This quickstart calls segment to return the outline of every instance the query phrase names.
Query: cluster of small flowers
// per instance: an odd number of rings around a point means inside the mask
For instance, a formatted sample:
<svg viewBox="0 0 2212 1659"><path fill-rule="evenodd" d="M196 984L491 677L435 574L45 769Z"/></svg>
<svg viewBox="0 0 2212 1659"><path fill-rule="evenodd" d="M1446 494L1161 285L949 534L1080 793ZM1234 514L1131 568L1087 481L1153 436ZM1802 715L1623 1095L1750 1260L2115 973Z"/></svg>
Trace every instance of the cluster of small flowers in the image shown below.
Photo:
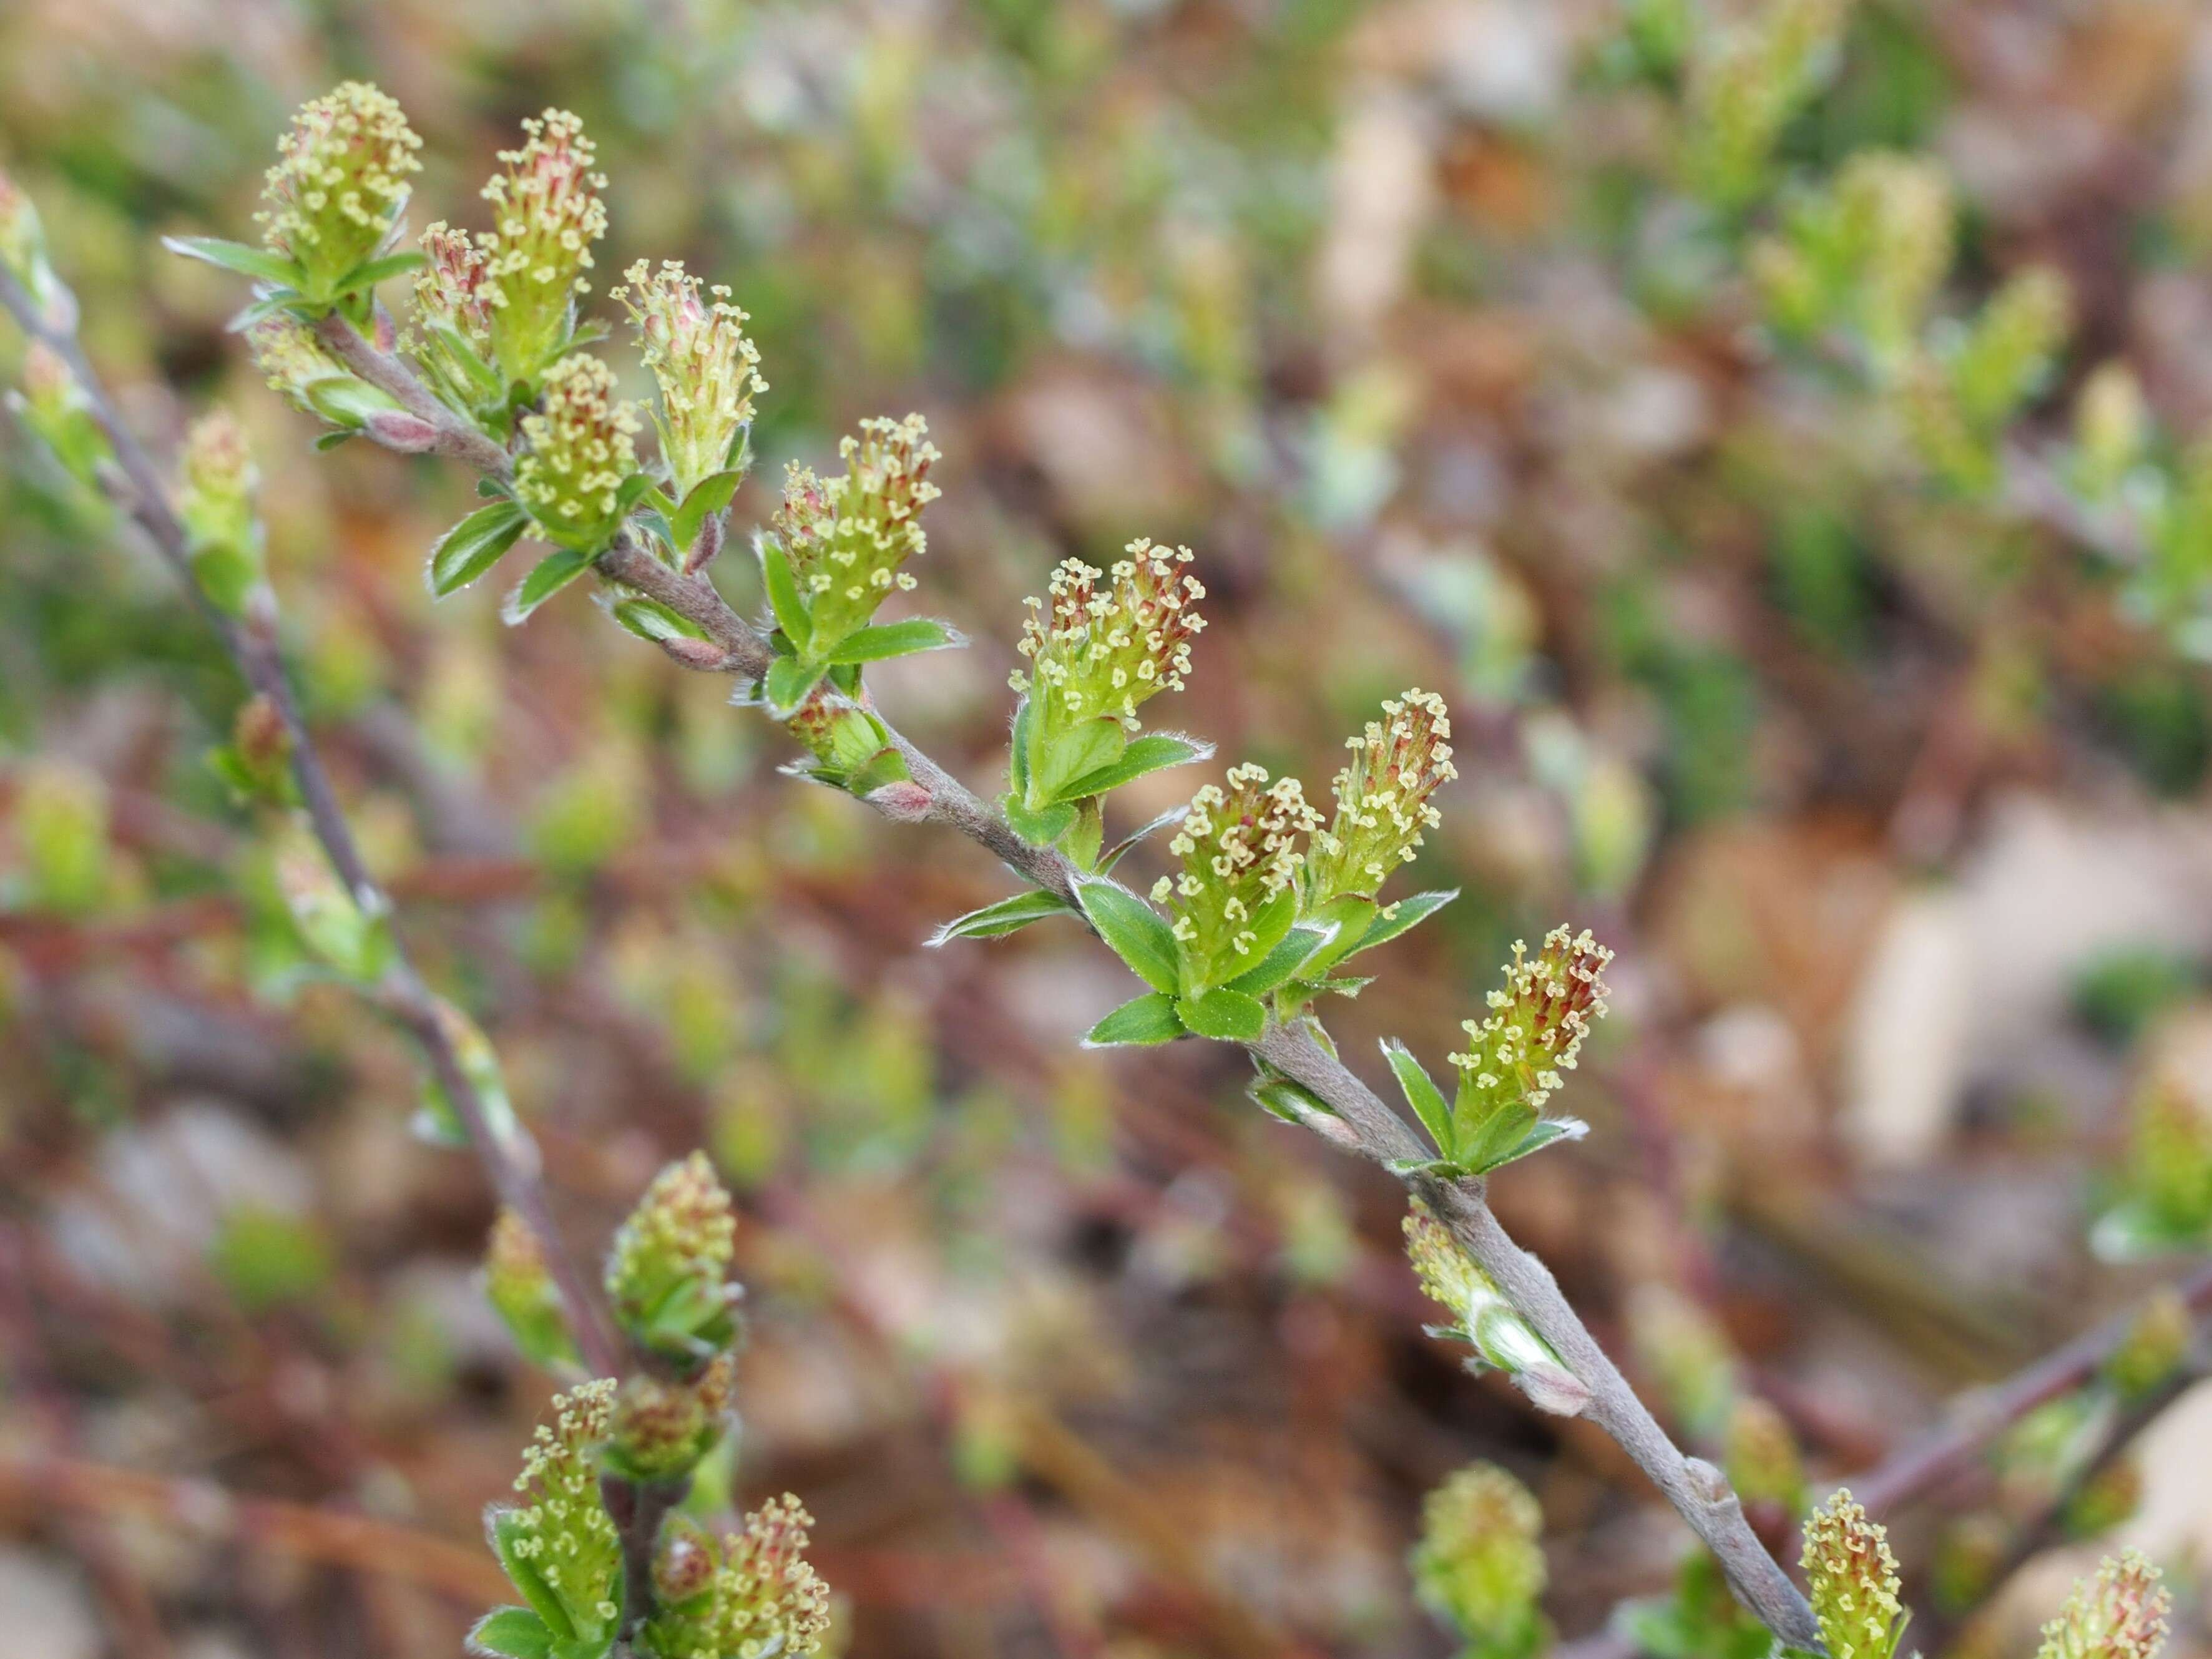
<svg viewBox="0 0 2212 1659"><path fill-rule="evenodd" d="M1407 1255L1425 1295L1466 1321L1471 1321L1473 1310L1499 1295L1495 1285L1480 1267L1472 1260L1425 1203L1415 1200L1401 1224Z"/></svg>
<svg viewBox="0 0 2212 1659"><path fill-rule="evenodd" d="M266 173L264 198L268 206L258 216L270 247L297 261L311 280L340 278L376 252L407 193L405 177L421 168L415 154L422 145L396 100L372 84L350 81L301 107L279 146L279 159Z"/></svg>
<svg viewBox="0 0 2212 1659"><path fill-rule="evenodd" d="M1051 576L1046 601L1030 599L1018 651L1031 660L1035 683L1051 690L1045 714L1071 722L1111 715L1134 729L1136 706L1163 690L1182 690L1191 665L1191 641L1206 626L1192 603L1205 597L1205 588L1194 576L1177 572L1194 557L1187 547L1167 550L1140 538L1127 544L1127 557L1111 566L1111 585L1101 589L1102 571L1075 558L1062 562ZM1017 670L1009 682L1017 692L1028 693L1033 677Z"/></svg>
<svg viewBox="0 0 2212 1659"><path fill-rule="evenodd" d="M737 434L752 418L754 397L769 390L758 371L758 349L742 331L748 314L729 301L729 289L718 285L708 290L678 262L664 262L655 273L641 259L625 273L625 284L613 290L638 330L644 363L653 372L660 392L659 418L664 459L670 467L679 499L700 481L726 466Z"/></svg>
<svg viewBox="0 0 2212 1659"><path fill-rule="evenodd" d="M2159 1571L2139 1552L2130 1549L2117 1559L2105 1559L2091 1582L2077 1588L2057 1618L2044 1627L2037 1659L2154 1659L2165 1641L2171 1597L2162 1585Z"/></svg>
<svg viewBox="0 0 2212 1659"><path fill-rule="evenodd" d="M676 1382L639 1373L623 1383L612 1419L611 1440L628 1471L650 1480L679 1474L691 1467L715 1436L734 1396L735 1360L730 1353L717 1354L696 1379Z"/></svg>
<svg viewBox="0 0 2212 1659"><path fill-rule="evenodd" d="M439 220L426 228L419 239L421 250L428 264L416 275L414 291L418 313L427 320L450 327L471 346L484 349L490 342L495 306L488 275L489 254L465 234Z"/></svg>
<svg viewBox="0 0 2212 1659"><path fill-rule="evenodd" d="M698 1152L667 1167L656 1177L615 1237L605 1274L606 1289L619 1308L636 1310L682 1278L703 1275L720 1284L733 1259L735 1231L732 1200L703 1152Z"/></svg>
<svg viewBox="0 0 2212 1659"><path fill-rule="evenodd" d="M280 313L255 322L246 332L249 352L269 386L300 410L322 417L310 398L311 389L325 381L352 380L349 371L328 351L308 327L294 317Z"/></svg>
<svg viewBox="0 0 2212 1659"><path fill-rule="evenodd" d="M1441 822L1429 799L1443 783L1455 778L1448 711L1441 696L1414 688L1382 705L1384 721L1367 723L1364 733L1346 740L1354 757L1335 779L1336 811L1328 830L1317 834L1307 874L1308 902L1315 908L1345 895L1373 896L1396 865L1411 861L1423 842L1423 831Z"/></svg>
<svg viewBox="0 0 2212 1659"><path fill-rule="evenodd" d="M52 269L42 222L32 198L3 171L0 171L0 268L8 271L58 328L73 328L76 319L75 304Z"/></svg>
<svg viewBox="0 0 2212 1659"><path fill-rule="evenodd" d="M583 538L610 525L617 514L619 486L637 469L635 435L641 426L633 405L613 399L616 375L605 363L585 355L564 357L545 374L540 411L524 417L521 425L528 447L515 465L515 495L541 526L560 537Z"/></svg>
<svg viewBox="0 0 2212 1659"><path fill-rule="evenodd" d="M927 476L939 455L921 415L910 415L902 421L873 417L861 422L860 435L843 438L839 451L848 470L838 480L824 483L809 467L792 466L775 523L798 581L809 596L817 641L832 642L864 623L888 592L911 590L915 580L900 568L908 558L926 550L926 536L917 520L921 509L940 494Z"/></svg>
<svg viewBox="0 0 2212 1659"><path fill-rule="evenodd" d="M560 346L572 297L589 290L584 274L593 264L591 245L605 234L608 219L603 197L606 179L592 169L596 152L576 115L549 108L541 118L523 122L528 141L520 149L499 153L507 171L488 180L481 194L495 209L495 228L478 240L485 257L484 292L497 314L495 325L501 361L512 379L528 379Z"/></svg>
<svg viewBox="0 0 2212 1659"><path fill-rule="evenodd" d="M1320 827L1321 817L1305 799L1299 780L1286 777L1270 785L1266 769L1249 763L1228 770L1225 787L1207 784L1195 794L1169 847L1184 866L1179 876L1160 878L1151 896L1171 909L1175 935L1199 962L1231 965L1250 954L1257 939L1250 924L1261 907L1295 883L1305 859L1298 841Z"/></svg>
<svg viewBox="0 0 2212 1659"><path fill-rule="evenodd" d="M1547 934L1535 959L1528 959L1524 942L1516 941L1513 961L1505 966L1505 987L1489 994L1490 1016L1462 1023L1471 1042L1468 1051L1449 1056L1470 1086L1504 1103L1518 1100L1539 1110L1562 1081L1561 1073L1572 1069L1592 1022L1606 1012L1604 971L1614 955L1586 930L1573 935L1563 926Z"/></svg>
<svg viewBox="0 0 2212 1659"><path fill-rule="evenodd" d="M1902 1632L1899 1571L1883 1528L1874 1522L1844 1488L1806 1520L1801 1564L1807 1575L1809 1597L1831 1659L1889 1659Z"/></svg>
<svg viewBox="0 0 2212 1659"><path fill-rule="evenodd" d="M1823 60L1832 50L1848 14L1848 0L1778 0L1735 27L1701 65L1690 93L1699 124L1692 137L1690 159L1692 181L1709 198L1724 204L1737 204L1756 192L1766 173L1774 146L1789 117L1812 88Z"/></svg>
<svg viewBox="0 0 2212 1659"><path fill-rule="evenodd" d="M535 1358L567 1354L571 1348L562 1303L535 1231L514 1211L502 1207L496 1217L486 1246L485 1295L526 1351Z"/></svg>
<svg viewBox="0 0 2212 1659"><path fill-rule="evenodd" d="M647 1629L647 1642L665 1659L725 1659L755 1655L803 1656L817 1651L830 1623L827 1588L804 1556L812 1520L795 1497L787 1494L764 1504L747 1516L743 1531L726 1537L715 1564L714 1546L702 1534L672 1528L653 1572L664 1608Z"/></svg>
<svg viewBox="0 0 2212 1659"><path fill-rule="evenodd" d="M533 1567L571 1612L603 1626L618 1613L612 1595L621 1557L617 1531L599 1498L597 1453L611 1426L617 1384L611 1378L586 1382L553 1401L555 1421L537 1430L514 1488L526 1502L507 1517L514 1534L514 1553Z"/></svg>
<svg viewBox="0 0 2212 1659"><path fill-rule="evenodd" d="M1792 208L1785 236L1763 239L1751 250L1750 270L1777 324L1789 333L1811 334L1841 319L1856 324L1868 349L1873 368L1886 375L1904 365L1916 347L1929 302L1952 264L1955 215L1948 176L1940 165L1924 157L1891 151L1864 151L1852 156L1839 172L1832 190L1807 198Z"/></svg>
<svg viewBox="0 0 2212 1659"><path fill-rule="evenodd" d="M92 403L64 359L40 340L32 340L24 352L21 389L7 393L6 406L46 445L58 461L84 485L94 486L99 465L110 458L110 447L92 411Z"/></svg>
<svg viewBox="0 0 2212 1659"><path fill-rule="evenodd" d="M1465 1638L1486 1652L1513 1652L1520 1645L1514 1638L1534 1622L1547 1576L1541 1544L1542 1514L1532 1493L1507 1471L1490 1462L1476 1462L1459 1470L1428 1495L1423 1506L1420 1537L1411 1562L1417 1589L1423 1601L1449 1620Z"/></svg>
<svg viewBox="0 0 2212 1659"><path fill-rule="evenodd" d="M183 451L178 509L195 544L222 544L244 548L255 540L253 497L259 481L244 433L227 410L216 408L195 421L188 432Z"/></svg>

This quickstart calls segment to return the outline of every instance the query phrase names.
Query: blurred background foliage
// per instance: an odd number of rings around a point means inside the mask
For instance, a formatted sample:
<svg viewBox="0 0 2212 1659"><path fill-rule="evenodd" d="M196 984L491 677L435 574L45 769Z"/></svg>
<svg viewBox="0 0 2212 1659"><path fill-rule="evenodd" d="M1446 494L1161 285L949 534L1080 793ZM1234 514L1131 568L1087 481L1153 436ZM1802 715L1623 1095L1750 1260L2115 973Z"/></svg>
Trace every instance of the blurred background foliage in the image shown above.
<svg viewBox="0 0 2212 1659"><path fill-rule="evenodd" d="M2212 720L2205 700L2212 550L2212 19L2183 0L16 0L0 10L0 162L38 202L96 357L156 439L222 399L252 434L292 647L358 823L433 974L490 1032L579 1239L598 1240L663 1159L702 1141L738 1192L751 1320L734 1490L802 1493L856 1655L1444 1653L1406 1570L1424 1494L1476 1455L1510 1468L1540 1500L1552 1623L1571 1637L1673 1578L1681 1539L1607 1442L1456 1373L1398 1252L1399 1188L1250 1109L1230 1049L1083 1055L1073 1039L1123 993L1119 967L1067 928L930 953L930 929L1008 888L983 854L776 776L782 738L568 596L511 630L486 591L432 609L420 561L470 499L454 471L348 446L323 459L224 328L236 284L159 250L161 233L246 234L262 167L292 106L345 76L380 82L426 137L413 218L482 222L475 188L522 118L556 104L581 113L611 179L601 293L634 258L682 258L749 309L768 377L738 525L764 518L787 459L821 462L860 416L922 410L944 454L921 598L975 641L876 675L883 703L942 759L996 793L1021 602L1068 553L1102 563L1133 534L1192 545L1212 599L1179 723L1320 790L1377 698L1415 681L1451 702L1461 766L1418 878L1465 891L1335 1023L1353 1057L1386 1032L1442 1049L1513 939L1571 916L1620 950L1618 1012L1570 1091L1592 1138L1502 1177L1496 1199L1683 1437L1720 1455L1750 1401L1824 1477L1875 1462L1958 1389L2002 1375L2148 1282L2142 1266L2212 1235ZM473 1170L409 1139L421 1083L400 1041L307 970L245 817L210 767L240 690L162 571L16 429L8 438L0 584L0 1619L46 1656L447 1653L471 1613L473 1533L548 1389L506 1346L472 1280L490 1210ZM2069 1575L1988 1579L2078 1445L2086 1393L1899 1531L1922 1639L2021 1646ZM2212 1405L2190 1393L2153 1424L2138 1477L2082 1511L2180 1569L2212 1559ZM1127 790L1133 823L1188 792L1164 774ZM717 568L734 601L761 603L745 559Z"/></svg>

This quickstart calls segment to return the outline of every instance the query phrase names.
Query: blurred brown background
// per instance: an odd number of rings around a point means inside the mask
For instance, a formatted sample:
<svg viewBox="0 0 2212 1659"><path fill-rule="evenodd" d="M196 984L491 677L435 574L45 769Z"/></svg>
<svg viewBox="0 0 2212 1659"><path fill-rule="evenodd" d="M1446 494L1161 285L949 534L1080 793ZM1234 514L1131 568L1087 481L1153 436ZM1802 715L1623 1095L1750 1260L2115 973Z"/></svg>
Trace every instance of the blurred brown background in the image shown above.
<svg viewBox="0 0 2212 1659"><path fill-rule="evenodd" d="M259 173L291 106L347 75L382 83L427 139L413 217L481 222L474 190L521 117L556 103L582 114L612 182L601 290L635 257L683 257L750 310L769 381L738 525L762 518L787 458L823 462L858 416L921 410L943 453L920 598L975 643L885 668L877 694L909 733L995 793L1021 602L1066 553L1103 560L1133 534L1191 544L1212 597L1190 692L1160 717L1325 790L1344 735L1409 680L1450 699L1462 768L1416 877L1465 893L1331 1019L1355 1064L1388 1032L1440 1061L1513 939L1568 918L1619 949L1617 1012L1560 1102L1595 1133L1500 1178L1496 1201L1684 1437L1712 1449L1740 1393L1779 1406L1823 1479L1876 1463L1956 1392L2008 1373L2157 1276L2093 1262L2087 1223L2127 1183L2130 1102L2211 1091L2212 827L2201 637L2132 611L2113 567L2047 515L1922 488L1870 398L1771 350L1723 249L1685 234L1666 166L1669 92L1620 66L1621 14L1601 0L821 0L820 4L15 0L0 10L0 161L39 201L97 357L151 435L221 397L253 433L295 656L349 802L434 975L480 1014L544 1144L563 1221L593 1248L662 1160L702 1141L740 1193L750 1311L737 1491L803 1496L854 1655L1442 1655L1402 1565L1421 1493L1476 1455L1511 1467L1542 1500L1556 1623L1571 1636L1666 1582L1684 1534L1607 1441L1459 1371L1399 1255L1400 1188L1250 1108L1231 1049L1084 1054L1074 1038L1124 994L1121 969L1071 927L927 952L937 923L1012 890L981 852L777 775L782 738L568 596L509 631L489 591L430 606L420 562L470 497L456 472L349 447L324 459L223 331L236 285L159 251L159 232L247 234ZM475 1517L506 1486L549 1385L514 1357L472 1280L490 1206L474 1167L409 1138L418 1079L404 1044L290 952L245 824L201 763L237 692L160 569L9 432L0 593L0 1647L42 1659L442 1655L501 1587ZM2082 375L2124 357L2179 443L2212 418L2212 15L2178 0L1891 0L1854 9L1834 79L1788 130L1777 166L1819 171L1878 144L1939 155L1960 201L1960 253L1940 303L1962 311L2031 260L2057 264L2075 290L2075 335L2020 430L2063 434ZM2212 1399L2187 1395L2148 1431L2130 1537L2173 1569L2186 1623L2212 1529ZM1895 1519L1917 1597L2033 1495L2033 1445ZM2084 1557L2062 1546L2000 1601L1995 1649L2022 1652ZM1163 773L1116 800L1132 824L1199 781ZM718 572L733 600L759 603L738 550Z"/></svg>

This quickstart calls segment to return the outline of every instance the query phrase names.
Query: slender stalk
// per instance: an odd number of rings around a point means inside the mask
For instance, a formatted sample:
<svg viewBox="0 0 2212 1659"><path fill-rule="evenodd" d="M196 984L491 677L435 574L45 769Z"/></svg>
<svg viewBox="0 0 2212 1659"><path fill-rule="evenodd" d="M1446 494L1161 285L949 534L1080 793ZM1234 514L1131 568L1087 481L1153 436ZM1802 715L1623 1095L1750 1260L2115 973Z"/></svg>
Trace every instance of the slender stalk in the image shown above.
<svg viewBox="0 0 2212 1659"><path fill-rule="evenodd" d="M1790 1644L1819 1651L1819 1631L1804 1598L1745 1521L1740 1502L1718 1469L1674 1445L1590 1334L1540 1261L1516 1244L1495 1219L1479 1178L1447 1182L1418 1176L1408 1179L1513 1304L1591 1392L1587 1414L1621 1445L1718 1559L1743 1604ZM1385 1168L1424 1154L1406 1123L1303 1026L1271 1025L1250 1051L1320 1096L1345 1127L1340 1143ZM701 629L720 653L712 659L671 651L685 665L757 678L773 659L768 641L702 577L680 575L626 537L599 560L601 574L643 591ZM975 841L1037 887L1072 898L1076 869L1060 853L1023 842L994 811L888 724L887 730L928 802L918 813L898 809L886 816L945 824ZM440 428L440 449L454 454L472 447L459 417L435 403L408 367L335 319L324 324L323 338L351 370ZM493 470L504 473L503 451Z"/></svg>
<svg viewBox="0 0 2212 1659"><path fill-rule="evenodd" d="M120 476L109 481L113 494L177 577L250 686L275 708L289 738L292 770L313 834L356 902L368 914L388 914L390 903L368 869L301 713L283 661L273 614L259 611L240 621L209 604L191 571L189 538L160 469L123 422L73 333L52 327L12 274L0 267L0 302L26 332L56 353L68 366L112 448ZM395 936L394 961L377 990L378 1000L420 1044L501 1202L520 1215L539 1240L583 1360L595 1376L619 1375L621 1356L588 1281L560 1240L531 1142L495 1133L479 1093L465 1073L436 1001Z"/></svg>
<svg viewBox="0 0 2212 1659"><path fill-rule="evenodd" d="M1852 1483L1853 1491L1871 1514L1892 1510L1927 1493L1972 1462L2000 1435L2034 1409L2089 1382L2135 1328L2141 1310L2130 1310L2089 1330L1995 1387L1969 1395L1952 1411L1948 1420ZM2201 1316L2212 1309L2212 1263L2207 1263L2179 1281L2173 1288L2190 1312Z"/></svg>

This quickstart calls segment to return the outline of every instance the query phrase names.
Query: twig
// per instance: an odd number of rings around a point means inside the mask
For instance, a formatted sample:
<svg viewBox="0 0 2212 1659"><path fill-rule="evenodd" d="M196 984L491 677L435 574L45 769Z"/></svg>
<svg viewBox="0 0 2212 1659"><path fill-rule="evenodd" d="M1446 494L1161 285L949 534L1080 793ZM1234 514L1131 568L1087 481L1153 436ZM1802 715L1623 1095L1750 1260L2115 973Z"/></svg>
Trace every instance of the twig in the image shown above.
<svg viewBox="0 0 2212 1659"><path fill-rule="evenodd" d="M1718 1470L1676 1447L1605 1354L1541 1263L1513 1242L1490 1212L1481 1182L1414 1176L1407 1183L1431 1204L1463 1246L1591 1393L1587 1414L1624 1448L1721 1562L1737 1595L1750 1610L1792 1645L1819 1650L1819 1632L1804 1598L1746 1522L1740 1502ZM1387 1168L1424 1153L1404 1122L1304 1028L1272 1025L1251 1048L1253 1054L1316 1092L1339 1116L1341 1145ZM772 655L769 643L703 578L681 576L626 537L598 561L601 574L640 589L700 628L720 653L715 659L671 652L688 666L756 678L765 672ZM1023 842L998 814L887 723L886 728L928 802L920 812L886 811L896 819L942 823L981 844L1036 886L1072 899L1076 869L1060 853ZM457 453L465 441L453 431L466 423L434 402L409 368L341 324L325 322L323 338L352 371L441 429L440 446Z"/></svg>
<svg viewBox="0 0 2212 1659"><path fill-rule="evenodd" d="M275 708L289 738L293 772L313 832L356 903L369 915L388 914L390 904L366 866L299 708L282 660L273 615L261 611L241 622L209 604L192 573L189 538L159 470L119 416L72 332L53 327L11 272L0 268L0 302L24 331L65 362L111 446L121 474L113 490L179 580L251 687ZM501 1201L518 1213L538 1237L585 1364L597 1376L618 1375L620 1357L590 1285L561 1242L530 1144L496 1133L478 1093L464 1072L434 995L395 939L393 962L378 991L382 1006L416 1038Z"/></svg>
<svg viewBox="0 0 2212 1659"><path fill-rule="evenodd" d="M1853 1483L1853 1492L1871 1513L1882 1514L1923 1496L1975 1459L1998 1435L2037 1407L2072 1390L2089 1380L2133 1330L2140 1310L2130 1310L2090 1330L1996 1387L1966 1397L1953 1411L1948 1421ZM2206 1264L2172 1287L2190 1312L2201 1315L2212 1307L2212 1264Z"/></svg>

